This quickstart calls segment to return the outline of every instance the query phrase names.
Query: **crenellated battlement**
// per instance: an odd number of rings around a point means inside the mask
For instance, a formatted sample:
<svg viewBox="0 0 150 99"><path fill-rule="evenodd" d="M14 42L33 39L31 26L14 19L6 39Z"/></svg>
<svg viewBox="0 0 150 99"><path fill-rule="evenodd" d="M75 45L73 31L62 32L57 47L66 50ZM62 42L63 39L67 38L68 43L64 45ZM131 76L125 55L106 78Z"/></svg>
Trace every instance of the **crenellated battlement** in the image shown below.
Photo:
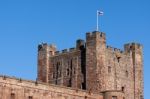
<svg viewBox="0 0 150 99"><path fill-rule="evenodd" d="M115 53L124 53L124 51L120 49L112 47L113 46L107 46L107 50L108 50Z"/></svg>
<svg viewBox="0 0 150 99"><path fill-rule="evenodd" d="M126 52L130 52L132 50L138 49L142 49L143 47L141 44L137 43L128 43L124 45L124 48Z"/></svg>
<svg viewBox="0 0 150 99"><path fill-rule="evenodd" d="M78 50L75 48L69 48L69 51L68 49L64 49L61 51L57 51L56 50L55 55L65 54L63 53L68 53L73 52Z"/></svg>
<svg viewBox="0 0 150 99"><path fill-rule="evenodd" d="M83 49L81 48L85 47L85 41L81 39L78 39L76 42L76 48L79 49Z"/></svg>
<svg viewBox="0 0 150 99"><path fill-rule="evenodd" d="M57 55L57 56L60 55L70 53L74 52L79 51L79 50L73 47L74 48L64 49L60 51L56 51L54 56Z"/></svg>
<svg viewBox="0 0 150 99"><path fill-rule="evenodd" d="M76 51L76 48L70 48L69 51L71 52Z"/></svg>
<svg viewBox="0 0 150 99"><path fill-rule="evenodd" d="M102 32L96 31L92 32L87 32L86 35L87 38L92 38L98 36L98 35L102 38L106 38L106 34Z"/></svg>
<svg viewBox="0 0 150 99"><path fill-rule="evenodd" d="M101 32L100 35L100 37L106 37L106 34L103 32Z"/></svg>
<svg viewBox="0 0 150 99"><path fill-rule="evenodd" d="M68 51L68 49L64 49L63 51L62 49L62 53L67 53Z"/></svg>
<svg viewBox="0 0 150 99"><path fill-rule="evenodd" d="M83 89L92 92L96 92L100 93L101 92L105 94L105 98L103 99L108 99L107 95L108 96L114 97L116 99L116 97L120 99L134 99L133 93L138 96L143 95L142 91L140 94L135 90L143 90L143 86L142 84L143 80L142 75L143 58L142 54L142 45L138 43L129 43L124 45L124 50L107 45L106 40L106 34L102 32L96 31L92 31L94 32L87 32L86 35L86 41L82 39L78 39L77 38L75 47L71 48L64 49L59 51L56 50L56 46L52 44L53 45L50 45L46 43L41 43L38 47L39 51L38 58L38 81L47 82L53 84L70 87L78 89ZM121 98L117 97L119 96L124 96Z"/></svg>
<svg viewBox="0 0 150 99"><path fill-rule="evenodd" d="M50 44L50 45L46 43L43 43L42 41L42 43L38 45L38 51L45 49L50 50L56 50L56 46L54 44Z"/></svg>
<svg viewBox="0 0 150 99"><path fill-rule="evenodd" d="M110 51L114 51L114 48L111 46L107 46L107 49Z"/></svg>
<svg viewBox="0 0 150 99"><path fill-rule="evenodd" d="M122 53L124 51L120 50L122 49L114 48L114 52L118 53Z"/></svg>

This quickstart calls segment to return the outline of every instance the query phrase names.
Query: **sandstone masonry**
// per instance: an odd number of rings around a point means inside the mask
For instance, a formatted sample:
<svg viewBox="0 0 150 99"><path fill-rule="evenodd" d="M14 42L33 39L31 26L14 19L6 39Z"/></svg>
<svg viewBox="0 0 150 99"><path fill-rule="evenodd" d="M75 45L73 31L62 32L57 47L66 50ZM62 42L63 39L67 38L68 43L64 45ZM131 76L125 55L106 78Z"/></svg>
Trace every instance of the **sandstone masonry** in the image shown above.
<svg viewBox="0 0 150 99"><path fill-rule="evenodd" d="M106 41L106 37L105 33L95 31L91 33L86 33L86 41L80 39L76 41L76 48L65 49L60 52L57 50L55 45L49 45L45 43L38 45L38 74L37 81L30 81L14 78L4 76L0 76L0 99L144 99L143 94L143 49L142 45L135 43L124 44L124 49L123 51L119 49L111 47L112 46L107 46Z"/></svg>

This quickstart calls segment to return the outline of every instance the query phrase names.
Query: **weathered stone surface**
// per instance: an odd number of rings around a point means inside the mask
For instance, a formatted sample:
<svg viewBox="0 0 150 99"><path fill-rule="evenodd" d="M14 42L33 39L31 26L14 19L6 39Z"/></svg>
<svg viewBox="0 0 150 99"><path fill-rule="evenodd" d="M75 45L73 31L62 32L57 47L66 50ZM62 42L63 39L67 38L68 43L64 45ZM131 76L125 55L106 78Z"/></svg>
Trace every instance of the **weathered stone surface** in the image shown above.
<svg viewBox="0 0 150 99"><path fill-rule="evenodd" d="M112 46L107 46L106 41L106 37L105 33L97 32L99 31L94 31L94 32L86 34L86 42L80 39L76 41L76 48L70 48L69 50L65 49L61 52L57 51L56 46L43 43L38 46L38 82L45 82L39 84L34 82L28 81L23 81L4 77L0 77L0 99L8 99L8 97L12 92L12 97L15 93L18 97L27 97L24 99L32 99L31 95L36 99L144 99L143 92L143 53L143 49L142 45L135 43L124 44L124 49L123 51L119 49L111 47Z"/></svg>
<svg viewBox="0 0 150 99"><path fill-rule="evenodd" d="M83 91L78 89L74 89L60 86L52 85L45 83L37 83L33 81L29 81L25 80L20 81L19 79L8 77L5 78L7 79L3 79L3 76L0 76L0 99L103 99L103 98L102 94L89 93L88 91Z"/></svg>
<svg viewBox="0 0 150 99"><path fill-rule="evenodd" d="M88 90L92 92L96 92L98 93L110 90L119 91L123 91L125 95L124 97L127 99L138 99L143 97L143 59L142 46L139 44L133 43L124 45L124 51L123 51L119 49L108 46L106 46L106 37L105 33L101 33L97 31L94 31L94 32L86 34L86 43L82 40L77 40L76 48L70 51L64 50L60 53L54 54L49 55L51 54L49 52L42 54L43 56L38 56L39 62L39 71L38 76L39 80L44 82L48 82L54 84L76 88ZM39 49L39 53L43 53L44 51ZM43 73L41 72L46 71L50 73ZM42 60L41 59L41 57L47 57ZM40 65L41 61L45 65ZM46 81L45 80L47 76L48 80ZM47 49L43 47L44 50L48 50Z"/></svg>

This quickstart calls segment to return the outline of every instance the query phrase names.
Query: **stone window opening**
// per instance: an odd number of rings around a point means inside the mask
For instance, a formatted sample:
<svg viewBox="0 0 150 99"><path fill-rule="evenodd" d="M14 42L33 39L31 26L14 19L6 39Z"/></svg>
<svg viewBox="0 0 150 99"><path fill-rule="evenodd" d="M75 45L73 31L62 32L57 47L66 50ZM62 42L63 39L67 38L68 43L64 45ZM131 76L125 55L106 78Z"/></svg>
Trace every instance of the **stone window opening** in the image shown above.
<svg viewBox="0 0 150 99"><path fill-rule="evenodd" d="M118 64L120 62L120 58L122 57L117 57Z"/></svg>
<svg viewBox="0 0 150 99"><path fill-rule="evenodd" d="M55 64L53 64L53 72L52 77L54 80L55 76Z"/></svg>
<svg viewBox="0 0 150 99"><path fill-rule="evenodd" d="M117 96L112 96L112 99L117 99Z"/></svg>
<svg viewBox="0 0 150 99"><path fill-rule="evenodd" d="M128 77L128 71L126 69L125 75L126 73L126 77Z"/></svg>
<svg viewBox="0 0 150 99"><path fill-rule="evenodd" d="M28 99L33 99L33 97L31 96L29 96Z"/></svg>
<svg viewBox="0 0 150 99"><path fill-rule="evenodd" d="M59 63L57 63L56 68L56 74L57 72L56 76L56 80L58 77L58 75Z"/></svg>
<svg viewBox="0 0 150 99"><path fill-rule="evenodd" d="M74 66L74 74L76 74L76 70Z"/></svg>
<svg viewBox="0 0 150 99"><path fill-rule="evenodd" d="M87 99L87 96L85 96L85 99Z"/></svg>
<svg viewBox="0 0 150 99"><path fill-rule="evenodd" d="M140 95L140 99L144 99L143 95Z"/></svg>
<svg viewBox="0 0 150 99"><path fill-rule="evenodd" d="M67 87L71 87L72 85L71 77L68 82L68 83Z"/></svg>
<svg viewBox="0 0 150 99"><path fill-rule="evenodd" d="M67 68L67 73L66 73L68 77L69 75L69 68Z"/></svg>
<svg viewBox="0 0 150 99"><path fill-rule="evenodd" d="M70 70L71 68L71 75L70 73L71 77L73 73L73 62L71 58Z"/></svg>
<svg viewBox="0 0 150 99"><path fill-rule="evenodd" d="M125 87L123 87L121 89L123 93L125 91Z"/></svg>
<svg viewBox="0 0 150 99"><path fill-rule="evenodd" d="M55 78L55 74L54 71L52 75L53 79Z"/></svg>
<svg viewBox="0 0 150 99"><path fill-rule="evenodd" d="M59 62L57 62L56 67L56 78L62 77L61 76L61 63Z"/></svg>
<svg viewBox="0 0 150 99"><path fill-rule="evenodd" d="M15 94L13 93L11 93L10 99L15 99Z"/></svg>
<svg viewBox="0 0 150 99"><path fill-rule="evenodd" d="M108 66L108 73L111 73L111 66Z"/></svg>

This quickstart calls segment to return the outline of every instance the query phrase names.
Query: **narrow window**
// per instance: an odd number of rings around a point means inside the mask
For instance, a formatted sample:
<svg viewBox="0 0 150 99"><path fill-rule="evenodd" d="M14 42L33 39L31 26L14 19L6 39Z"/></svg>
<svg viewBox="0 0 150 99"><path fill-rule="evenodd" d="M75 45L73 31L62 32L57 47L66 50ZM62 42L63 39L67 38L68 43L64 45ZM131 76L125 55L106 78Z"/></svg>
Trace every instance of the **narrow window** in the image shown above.
<svg viewBox="0 0 150 99"><path fill-rule="evenodd" d="M117 96L112 96L112 99L117 99Z"/></svg>
<svg viewBox="0 0 150 99"><path fill-rule="evenodd" d="M121 88L122 90L123 93L125 90L125 88L124 87Z"/></svg>
<svg viewBox="0 0 150 99"><path fill-rule="evenodd" d="M122 57L117 57L118 63L120 62L120 58Z"/></svg>
<svg viewBox="0 0 150 99"><path fill-rule="evenodd" d="M85 96L85 99L87 99L87 96Z"/></svg>
<svg viewBox="0 0 150 99"><path fill-rule="evenodd" d="M55 76L55 64L53 64L53 73L52 77L54 80Z"/></svg>
<svg viewBox="0 0 150 99"><path fill-rule="evenodd" d="M33 99L33 97L31 96L29 96L28 99Z"/></svg>
<svg viewBox="0 0 150 99"><path fill-rule="evenodd" d="M86 89L86 85L83 81L81 85L81 89L85 90Z"/></svg>
<svg viewBox="0 0 150 99"><path fill-rule="evenodd" d="M13 93L11 93L11 98L9 99L15 99L15 94Z"/></svg>
<svg viewBox="0 0 150 99"><path fill-rule="evenodd" d="M68 86L66 87L71 87L72 86L71 79L71 77L68 82Z"/></svg>
<svg viewBox="0 0 150 99"><path fill-rule="evenodd" d="M111 73L111 66L108 66L108 73Z"/></svg>
<svg viewBox="0 0 150 99"><path fill-rule="evenodd" d="M57 61L56 70L56 79L58 79L59 73L59 63Z"/></svg>
<svg viewBox="0 0 150 99"><path fill-rule="evenodd" d="M144 99L143 95L140 95L140 99Z"/></svg>
<svg viewBox="0 0 150 99"><path fill-rule="evenodd" d="M67 68L67 76L69 76L69 68Z"/></svg>
<svg viewBox="0 0 150 99"><path fill-rule="evenodd" d="M74 67L74 74L76 74L76 69Z"/></svg>
<svg viewBox="0 0 150 99"><path fill-rule="evenodd" d="M126 69L126 73L125 71L126 74L126 77L128 77L128 71Z"/></svg>
<svg viewBox="0 0 150 99"><path fill-rule="evenodd" d="M53 55L53 52L51 51L48 53L51 55Z"/></svg>
<svg viewBox="0 0 150 99"><path fill-rule="evenodd" d="M72 77L73 69L73 62L71 58L70 70L71 68L71 75Z"/></svg>

